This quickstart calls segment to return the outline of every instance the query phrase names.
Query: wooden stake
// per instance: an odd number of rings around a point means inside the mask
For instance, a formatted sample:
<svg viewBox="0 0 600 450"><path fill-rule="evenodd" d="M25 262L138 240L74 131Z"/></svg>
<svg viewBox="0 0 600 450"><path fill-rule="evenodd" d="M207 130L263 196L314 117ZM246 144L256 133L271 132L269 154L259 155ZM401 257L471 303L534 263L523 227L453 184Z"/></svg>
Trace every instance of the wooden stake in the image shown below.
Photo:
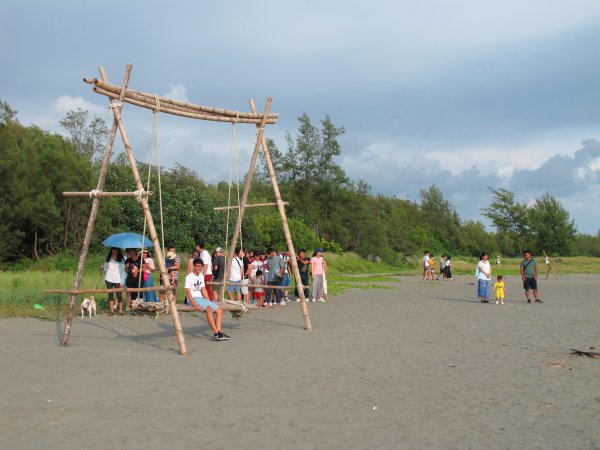
<svg viewBox="0 0 600 450"><path fill-rule="evenodd" d="M257 136L248 172L242 197L240 201L239 210L233 235L229 254L225 269L224 280L229 280L231 270L231 266L234 256L235 250L241 229L242 221L247 203L250 188L254 173L260 147L260 141L259 136L263 134L266 121L269 113L272 100L269 96L266 103L265 110L261 124L257 126ZM224 290L222 287L219 291L219 298L223 300ZM253 110L254 114L256 111L254 108Z"/></svg>
<svg viewBox="0 0 600 450"><path fill-rule="evenodd" d="M79 289L91 238L95 223L100 199L94 196L79 259L73 289ZM101 166L96 190L100 191L103 189L117 129L117 121L114 120L105 149ZM61 344L65 347L69 346L70 333L72 326L76 298L76 294L72 294L70 300ZM121 102L128 84L132 67L131 65L127 65L122 85L120 91L119 98ZM115 102L111 100L111 106L113 106L113 111L117 111L119 107L114 107Z"/></svg>
<svg viewBox="0 0 600 450"><path fill-rule="evenodd" d="M167 288L171 287L170 281L162 252L149 206L147 196L142 196L141 201L150 237L153 243L154 250L163 283ZM112 108L130 164L137 190L144 190L132 149L127 136L120 112L119 108ZM187 351L182 328L172 292L169 288L167 291L167 298L174 325L180 353L182 355L187 355ZM107 78L103 69L101 68L102 79L107 83Z"/></svg>

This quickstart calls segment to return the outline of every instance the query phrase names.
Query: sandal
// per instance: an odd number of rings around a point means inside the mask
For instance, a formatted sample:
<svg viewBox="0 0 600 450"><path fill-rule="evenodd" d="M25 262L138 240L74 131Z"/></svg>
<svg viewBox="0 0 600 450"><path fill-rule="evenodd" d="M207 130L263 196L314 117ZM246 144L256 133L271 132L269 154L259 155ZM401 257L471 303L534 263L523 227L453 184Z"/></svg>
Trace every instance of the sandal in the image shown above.
<svg viewBox="0 0 600 450"><path fill-rule="evenodd" d="M110 313L109 311L109 315L111 316L114 316L115 313L111 311Z"/></svg>

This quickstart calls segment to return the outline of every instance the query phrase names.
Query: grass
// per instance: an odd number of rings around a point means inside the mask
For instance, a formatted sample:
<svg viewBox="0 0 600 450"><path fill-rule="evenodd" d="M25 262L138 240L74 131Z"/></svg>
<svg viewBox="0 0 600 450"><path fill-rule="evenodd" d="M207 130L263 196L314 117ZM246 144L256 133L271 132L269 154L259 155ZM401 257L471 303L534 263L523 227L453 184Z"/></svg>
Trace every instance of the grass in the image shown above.
<svg viewBox="0 0 600 450"><path fill-rule="evenodd" d="M44 294L45 289L69 289L73 286L77 256L66 257L61 256L27 265L23 263L15 265L10 271L0 272L0 317L31 317L50 320L65 317L68 308L69 296L65 294ZM329 270L328 286L330 295L337 295L349 289L394 289L386 283L398 282L398 275L421 275L420 264L398 265L371 262L352 253L347 253L343 255L325 254ZM584 257L564 257L553 261L554 270L560 275L578 273L600 274L600 258ZM81 283L81 289L104 288L103 280L98 269L103 259L102 254L88 257L87 267ZM473 275L479 258L457 257L452 259L453 263L452 268L454 274ZM518 275L521 258L503 258L500 267L492 260L493 274ZM106 295L96 295L99 312L108 310ZM546 269L543 258L538 258L540 276L545 277ZM37 309L34 305L41 305L43 309Z"/></svg>

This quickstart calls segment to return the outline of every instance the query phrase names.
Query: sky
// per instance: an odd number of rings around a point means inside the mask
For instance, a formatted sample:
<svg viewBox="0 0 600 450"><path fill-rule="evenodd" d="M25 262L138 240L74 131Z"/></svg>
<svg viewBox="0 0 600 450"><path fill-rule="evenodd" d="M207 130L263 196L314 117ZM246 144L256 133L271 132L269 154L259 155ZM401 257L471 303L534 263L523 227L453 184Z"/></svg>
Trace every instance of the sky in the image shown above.
<svg viewBox="0 0 600 450"><path fill-rule="evenodd" d="M600 8L597 0L489 0L478 2L462 0L384 1L327 0L265 1L106 1L99 3L59 0L0 0L0 98L17 110L20 122L65 134L58 123L69 111L80 107L112 124L108 101L81 81L83 77L98 77L98 66L105 67L110 82L120 85L126 64L133 64L130 88L203 105L249 112L249 98L254 99L260 112L269 96L274 100L270 111L279 113L279 121L265 129L281 151L286 149L285 133L297 134L299 115L306 112L316 126L327 114L336 126L345 128L338 162L352 180L366 180L374 192L419 202L419 190L436 184L465 220L478 220L491 227L480 211L492 202L491 189L505 188L515 193L516 200L530 204L547 192L559 199L582 233L597 234L600 224L600 145ZM161 165L168 167L178 163L198 172L208 182L228 181L233 127L229 124L194 120L160 114L158 122ZM123 110L124 122L137 159L147 162L151 143L152 111L128 105ZM235 131L240 172L246 172L254 142L255 126L238 124Z"/></svg>

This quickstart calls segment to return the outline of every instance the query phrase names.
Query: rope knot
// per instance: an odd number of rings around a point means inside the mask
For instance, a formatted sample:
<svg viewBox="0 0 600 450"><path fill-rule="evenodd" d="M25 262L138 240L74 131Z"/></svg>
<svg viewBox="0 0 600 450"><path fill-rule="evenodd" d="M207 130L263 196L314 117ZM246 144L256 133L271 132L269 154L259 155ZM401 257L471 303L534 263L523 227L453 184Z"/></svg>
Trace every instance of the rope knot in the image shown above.
<svg viewBox="0 0 600 450"><path fill-rule="evenodd" d="M115 101L115 102L110 103L108 107L109 109L112 108L120 108L124 105L122 104L124 103Z"/></svg>
<svg viewBox="0 0 600 450"><path fill-rule="evenodd" d="M160 113L160 99L158 95L154 94L155 101L156 105L156 108L153 110L156 115L159 111Z"/></svg>
<svg viewBox="0 0 600 450"><path fill-rule="evenodd" d="M89 196L90 198L99 196L97 195L103 192L101 190L94 189L89 192Z"/></svg>
<svg viewBox="0 0 600 450"><path fill-rule="evenodd" d="M135 191L133 193L137 201L141 203L143 194L144 194L145 190L143 188Z"/></svg>

